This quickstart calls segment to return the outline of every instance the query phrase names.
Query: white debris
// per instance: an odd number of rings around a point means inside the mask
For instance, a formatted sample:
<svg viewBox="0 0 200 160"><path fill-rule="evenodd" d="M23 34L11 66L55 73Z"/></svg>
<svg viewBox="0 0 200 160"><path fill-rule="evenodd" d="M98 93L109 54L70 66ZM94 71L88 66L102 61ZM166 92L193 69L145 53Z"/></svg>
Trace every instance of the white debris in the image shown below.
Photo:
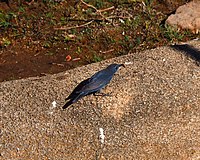
<svg viewBox="0 0 200 160"><path fill-rule="evenodd" d="M52 112L48 112L51 116L53 114L53 110Z"/></svg>
<svg viewBox="0 0 200 160"><path fill-rule="evenodd" d="M105 137L103 128L99 128L100 134L100 140L103 145L104 141Z"/></svg>
<svg viewBox="0 0 200 160"><path fill-rule="evenodd" d="M167 59L163 58L163 62L167 61L165 60Z"/></svg>
<svg viewBox="0 0 200 160"><path fill-rule="evenodd" d="M123 30L122 35L125 35L125 32Z"/></svg>
<svg viewBox="0 0 200 160"><path fill-rule="evenodd" d="M129 65L134 63L133 62L125 62L125 65Z"/></svg>
<svg viewBox="0 0 200 160"><path fill-rule="evenodd" d="M126 22L124 20L120 18L119 21L124 24Z"/></svg>
<svg viewBox="0 0 200 160"><path fill-rule="evenodd" d="M196 41L199 41L200 39L200 38L196 38L192 40Z"/></svg>
<svg viewBox="0 0 200 160"><path fill-rule="evenodd" d="M57 103L55 102L57 101L53 101L52 103L54 109L55 108Z"/></svg>

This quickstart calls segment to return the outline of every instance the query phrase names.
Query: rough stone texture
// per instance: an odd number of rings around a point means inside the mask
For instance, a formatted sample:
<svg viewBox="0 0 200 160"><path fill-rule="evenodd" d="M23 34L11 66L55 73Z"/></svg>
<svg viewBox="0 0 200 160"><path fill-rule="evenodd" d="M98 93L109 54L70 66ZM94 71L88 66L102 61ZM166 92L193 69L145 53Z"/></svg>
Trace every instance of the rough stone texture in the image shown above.
<svg viewBox="0 0 200 160"><path fill-rule="evenodd" d="M68 159L72 160L83 159L132 159L143 160L147 159L192 160L200 160L200 69L198 59L199 51L196 50L196 61L185 53L171 47L162 47L159 48L112 59L99 63L93 64L70 70L66 72L40 78L31 78L0 83L0 159L13 159L18 160L37 159ZM120 69L104 92L111 93L111 96L103 97L96 97L90 96L86 97L67 109L63 111L62 107L65 98L80 81L113 62L127 63L127 67ZM101 145L99 128L103 128L105 137L104 144ZM193 46L197 49L200 49L200 41L194 41L189 43L188 47ZM54 99L57 103L57 107L51 106Z"/></svg>
<svg viewBox="0 0 200 160"><path fill-rule="evenodd" d="M157 0L155 1L159 3L159 7L159 9L157 9L166 14L168 14L174 11L180 6L185 4L190 1L192 0ZM156 8L158 7L157 5L152 6L155 8ZM155 2L154 0L153 2Z"/></svg>
<svg viewBox="0 0 200 160"><path fill-rule="evenodd" d="M200 29L200 1L198 0L194 0L182 6L181 6L177 9L175 14L170 15L166 21L166 23L170 25L175 26L178 28L183 29L188 29L192 31L194 33L198 33Z"/></svg>

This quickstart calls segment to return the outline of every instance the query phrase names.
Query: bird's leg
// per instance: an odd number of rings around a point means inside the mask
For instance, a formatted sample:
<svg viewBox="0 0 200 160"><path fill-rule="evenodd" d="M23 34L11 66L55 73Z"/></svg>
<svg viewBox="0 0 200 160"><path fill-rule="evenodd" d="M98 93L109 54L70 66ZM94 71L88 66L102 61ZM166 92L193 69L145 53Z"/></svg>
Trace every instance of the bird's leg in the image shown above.
<svg viewBox="0 0 200 160"><path fill-rule="evenodd" d="M105 94L107 93L103 93L99 91L96 92L92 94L95 96L110 96L112 94L109 93Z"/></svg>

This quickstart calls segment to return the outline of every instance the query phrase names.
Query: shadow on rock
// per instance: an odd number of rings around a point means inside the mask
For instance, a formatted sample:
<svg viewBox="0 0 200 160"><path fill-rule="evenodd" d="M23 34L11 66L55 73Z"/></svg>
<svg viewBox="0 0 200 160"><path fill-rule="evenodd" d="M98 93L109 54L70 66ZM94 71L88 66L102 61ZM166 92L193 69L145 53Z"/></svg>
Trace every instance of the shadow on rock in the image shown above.
<svg viewBox="0 0 200 160"><path fill-rule="evenodd" d="M196 48L190 45L186 44L183 44L179 45L173 45L170 47L176 50L181 51L181 52L186 54L188 56L199 63L197 64L200 65L200 50L199 50Z"/></svg>

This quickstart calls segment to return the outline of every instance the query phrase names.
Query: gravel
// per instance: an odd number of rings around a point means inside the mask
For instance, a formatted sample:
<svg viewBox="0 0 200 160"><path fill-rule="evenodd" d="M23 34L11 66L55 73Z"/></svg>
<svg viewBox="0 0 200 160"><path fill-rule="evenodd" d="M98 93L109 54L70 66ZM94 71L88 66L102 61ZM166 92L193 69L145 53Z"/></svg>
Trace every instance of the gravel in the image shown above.
<svg viewBox="0 0 200 160"><path fill-rule="evenodd" d="M4 82L0 83L0 159L18 159L22 160L33 159L103 159L135 159L139 160L150 159L166 159L173 160L185 159L198 160L200 157L200 67L198 61L189 56L187 52L180 51L168 46L145 51L124 56L85 66L64 72L58 74ZM79 82L95 73L97 71L114 62L121 63L126 63L126 68L121 68L117 73L110 84L102 91L105 93L110 93L110 96L102 97L87 96L66 110L62 110L65 98ZM200 49L200 41L197 40L186 43L190 46ZM52 103L54 100L56 103L55 107Z"/></svg>

